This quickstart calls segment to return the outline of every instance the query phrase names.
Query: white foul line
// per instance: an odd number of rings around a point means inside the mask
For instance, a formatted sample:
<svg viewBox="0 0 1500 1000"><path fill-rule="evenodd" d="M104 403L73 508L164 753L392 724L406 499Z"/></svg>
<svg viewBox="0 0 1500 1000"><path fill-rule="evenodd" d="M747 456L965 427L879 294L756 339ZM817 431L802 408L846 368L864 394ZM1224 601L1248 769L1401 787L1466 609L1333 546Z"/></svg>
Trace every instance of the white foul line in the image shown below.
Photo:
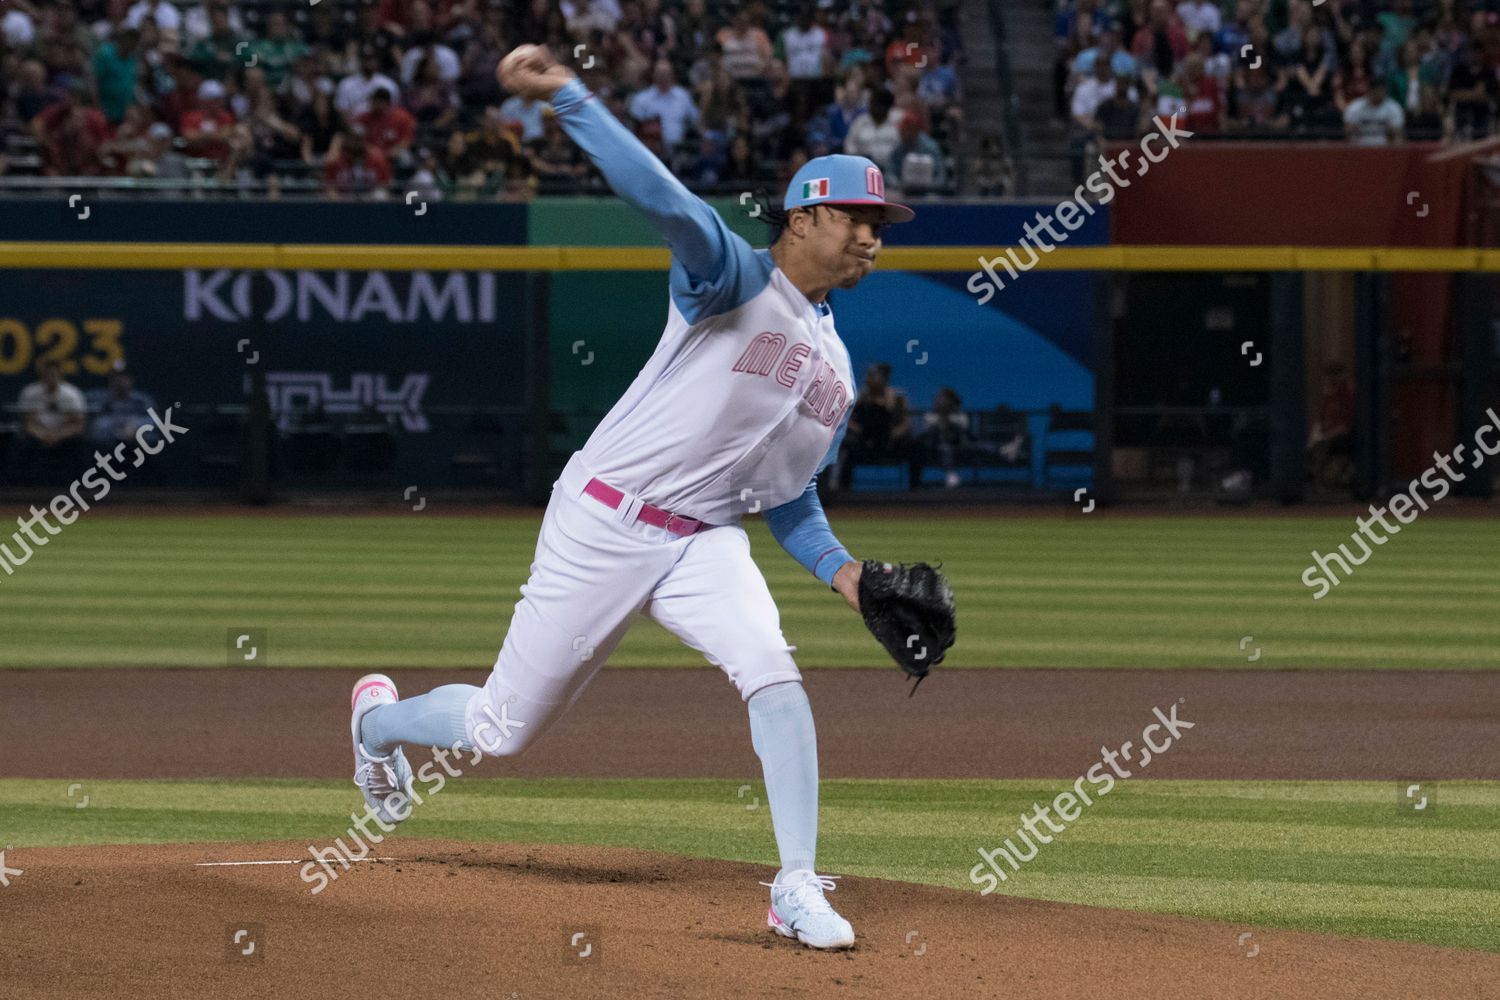
<svg viewBox="0 0 1500 1000"><path fill-rule="evenodd" d="M194 867L217 866L245 866L268 865L292 865L302 863L303 859L293 860L272 860L213 862L194 863ZM349 859L353 864L362 861L398 861L402 859L391 857L377 857L379 858Z"/></svg>

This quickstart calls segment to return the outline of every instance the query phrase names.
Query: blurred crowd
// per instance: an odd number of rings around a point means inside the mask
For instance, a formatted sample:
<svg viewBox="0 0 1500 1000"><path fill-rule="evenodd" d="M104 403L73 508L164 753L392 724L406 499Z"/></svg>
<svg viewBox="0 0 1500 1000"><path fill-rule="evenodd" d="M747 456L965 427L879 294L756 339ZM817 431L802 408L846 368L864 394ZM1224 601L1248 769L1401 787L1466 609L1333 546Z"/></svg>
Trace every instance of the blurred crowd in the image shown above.
<svg viewBox="0 0 1500 1000"><path fill-rule="evenodd" d="M1494 131L1500 68L1500 4L1490 0L1184 0L1059 0L1056 19L1055 116L1070 123L1076 142L1131 139L1146 128L1152 115L1176 115L1195 136L1236 136L1337 140L1369 145L1478 139Z"/></svg>
<svg viewBox="0 0 1500 1000"><path fill-rule="evenodd" d="M716 0L323 0L314 4L255 0L5 0L0 7L0 173L178 179L209 174L226 181L263 182L269 190L320 189L330 196L383 196L402 186L434 198L463 195L510 199L594 189L601 182L543 105L500 92L494 70L506 51L525 42L548 44L680 178L699 189L729 191L783 183L806 158L839 150L867 156L884 166L889 187L908 196L953 189L955 148L963 123L958 68L963 49L953 21L954 9L871 0L821 0L806 5Z"/></svg>

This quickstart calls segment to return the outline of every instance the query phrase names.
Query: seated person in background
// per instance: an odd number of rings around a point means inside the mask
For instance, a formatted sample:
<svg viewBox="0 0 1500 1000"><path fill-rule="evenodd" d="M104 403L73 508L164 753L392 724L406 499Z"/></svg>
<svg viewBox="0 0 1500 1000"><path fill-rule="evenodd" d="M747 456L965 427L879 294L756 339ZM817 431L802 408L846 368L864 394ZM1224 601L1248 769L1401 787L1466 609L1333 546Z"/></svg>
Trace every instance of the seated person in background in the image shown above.
<svg viewBox="0 0 1500 1000"><path fill-rule="evenodd" d="M908 407L904 396L889 385L891 366L881 361L867 367L864 385L852 405L839 467L838 481L841 489L850 489L854 466L862 461L892 462L908 459L912 448ZM909 478L909 485L916 485Z"/></svg>
<svg viewBox="0 0 1500 1000"><path fill-rule="evenodd" d="M357 117L356 121L361 128L367 145L380 151L389 163L406 164L415 136L416 125L413 116L403 108L392 104L392 92L380 86L370 95L369 110Z"/></svg>
<svg viewBox="0 0 1500 1000"><path fill-rule="evenodd" d="M886 169L886 175L897 179L900 190L908 195L919 195L944 186L947 182L947 173L944 155L940 146L923 128L920 120L914 114L903 117L898 127L900 140Z"/></svg>
<svg viewBox="0 0 1500 1000"><path fill-rule="evenodd" d="M133 439L141 427L154 424L148 412L156 406L152 397L135 389L132 376L120 362L109 375L108 388L88 393L88 409L93 417L88 438L107 452L114 443Z"/></svg>
<svg viewBox="0 0 1500 1000"><path fill-rule="evenodd" d="M1355 409L1354 387L1343 365L1335 363L1325 368L1318 420L1313 424L1306 447L1308 475L1316 482L1328 488L1345 488L1353 479L1353 428Z"/></svg>
<svg viewBox="0 0 1500 1000"><path fill-rule="evenodd" d="M1345 128L1349 139L1353 144L1383 146L1404 141L1405 115L1399 104L1389 98L1385 80L1377 78L1371 81L1368 93L1352 102L1344 113Z"/></svg>
<svg viewBox="0 0 1500 1000"><path fill-rule="evenodd" d="M344 195L367 195L374 199L384 198L393 178L393 173L388 161L378 149L368 146L363 136L353 131L343 136L337 155L327 160L323 171L324 197L335 198Z"/></svg>
<svg viewBox="0 0 1500 1000"><path fill-rule="evenodd" d="M84 448L83 438L87 409L85 398L80 390L63 379L59 361L45 358L37 364L38 380L24 388L17 402L23 418L22 433L16 437L16 466L25 468L38 459L74 461L82 459Z"/></svg>
<svg viewBox="0 0 1500 1000"><path fill-rule="evenodd" d="M958 454L967 437L970 424L969 418L962 408L962 401L954 389L944 385L935 396L931 411L923 415L923 424L917 448L913 448L911 482L915 486L920 484L922 468L929 458L935 458L944 469L946 488L954 488L962 483L956 468Z"/></svg>
<svg viewBox="0 0 1500 1000"><path fill-rule="evenodd" d="M61 93L61 97L36 115L30 124L42 157L42 173L46 176L98 175L103 170L98 148L109 138L109 128L103 114L89 103L89 87L83 80L73 80Z"/></svg>

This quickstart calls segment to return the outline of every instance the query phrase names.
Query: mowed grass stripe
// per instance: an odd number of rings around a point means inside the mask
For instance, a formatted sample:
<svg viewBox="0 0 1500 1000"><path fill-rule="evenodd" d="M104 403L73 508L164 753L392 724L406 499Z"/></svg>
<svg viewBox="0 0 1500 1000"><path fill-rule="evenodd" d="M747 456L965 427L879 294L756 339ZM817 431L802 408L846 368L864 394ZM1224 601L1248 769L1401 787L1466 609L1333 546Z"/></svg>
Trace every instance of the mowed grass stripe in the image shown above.
<svg viewBox="0 0 1500 1000"><path fill-rule="evenodd" d="M1489 668L1500 666L1500 621L1492 614L1500 589L1491 564L1498 529L1483 520L1431 520L1394 538L1326 599L1315 603L1299 578L1311 548L1327 551L1348 538L1348 518L980 518L923 515L922 521L837 516L833 520L852 550L891 559L942 559L955 587L960 613L959 641L944 666L1141 667L1240 666L1239 637L1253 634L1266 653L1259 665L1280 667ZM210 666L225 662L221 636L232 627L270 630L273 666L489 666L534 555L537 517L172 517L83 519L11 575L0 580L0 666L129 665ZM888 659L841 602L780 551L758 520L751 520L753 547L782 613L783 627L804 666L887 666ZM632 631L611 662L617 666L700 665L703 658L649 623Z"/></svg>
<svg viewBox="0 0 1500 1000"><path fill-rule="evenodd" d="M1500 783L1445 782L1439 809L1423 818L1397 811L1395 789L1385 782L1122 782L1040 850L1037 858L1000 885L1000 893L1202 917L1251 928L1276 927L1389 937L1500 952L1493 914L1500 910L1500 858L1490 833L1500 819ZM381 850L400 857L402 836L628 846L775 865L775 848L762 786L757 782L702 780L501 779L449 782ZM67 781L0 779L0 838L13 847L7 860L24 868L27 847L168 841L225 841L224 860L234 859L233 841L277 839L325 846L343 834L361 801L345 783L271 780L241 781L82 782L91 804L82 810L66 795ZM994 847L1019 824L1019 812L1066 786L1048 781L825 781L819 865L829 871L916 881L976 892L968 877L979 847Z"/></svg>

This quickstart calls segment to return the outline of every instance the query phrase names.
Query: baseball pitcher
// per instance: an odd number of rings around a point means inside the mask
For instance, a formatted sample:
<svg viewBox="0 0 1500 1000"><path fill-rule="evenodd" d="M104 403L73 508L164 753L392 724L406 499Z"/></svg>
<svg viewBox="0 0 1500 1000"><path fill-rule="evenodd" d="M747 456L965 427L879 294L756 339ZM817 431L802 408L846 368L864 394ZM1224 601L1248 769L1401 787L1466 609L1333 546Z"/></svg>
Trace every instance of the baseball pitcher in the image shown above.
<svg viewBox="0 0 1500 1000"><path fill-rule="evenodd" d="M549 102L567 134L585 151L617 194L645 214L672 251L666 328L648 363L555 481L531 567L494 668L484 686L448 685L403 702L384 675L362 677L351 698L355 779L377 819L393 824L409 815L413 776L401 745L465 749L495 756L520 755L577 699L639 615L654 619L725 672L747 704L754 748L761 762L782 867L771 883L768 925L814 948L852 947L855 932L825 899L833 878L815 873L819 772L813 715L769 590L750 553L742 515L762 512L777 542L812 574L843 596L908 673L920 680L953 643L953 601L944 578L930 567L855 560L831 531L816 492L816 474L835 458L854 392L848 352L838 336L827 298L833 288L852 288L874 269L884 225L911 220L912 210L886 201L881 170L865 158L839 155L814 158L797 173L771 221L776 230L770 250L754 250L678 180L545 48L527 45L510 52L498 67L499 80L508 91Z"/></svg>

